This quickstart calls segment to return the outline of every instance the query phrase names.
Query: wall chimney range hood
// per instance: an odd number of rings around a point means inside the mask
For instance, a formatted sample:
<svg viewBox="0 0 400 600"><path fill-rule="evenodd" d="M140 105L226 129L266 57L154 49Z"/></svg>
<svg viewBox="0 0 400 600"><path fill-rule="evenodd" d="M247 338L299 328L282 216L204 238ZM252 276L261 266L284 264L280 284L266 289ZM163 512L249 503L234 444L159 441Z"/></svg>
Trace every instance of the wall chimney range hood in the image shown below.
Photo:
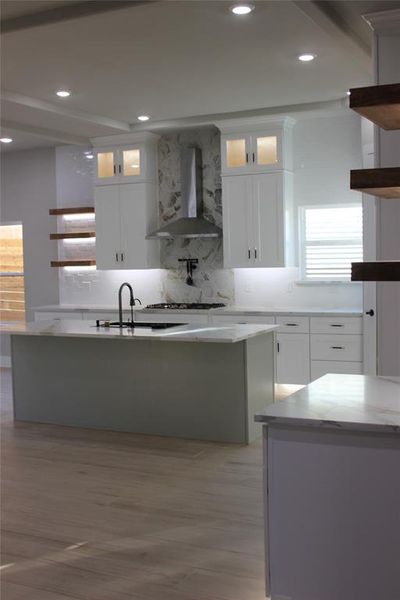
<svg viewBox="0 0 400 600"><path fill-rule="evenodd" d="M148 239L204 238L217 238L222 236L222 230L218 227L203 217L203 197L202 174L202 158L201 149L197 147L183 147L181 154L181 179L182 217L164 226L148 235Z"/></svg>

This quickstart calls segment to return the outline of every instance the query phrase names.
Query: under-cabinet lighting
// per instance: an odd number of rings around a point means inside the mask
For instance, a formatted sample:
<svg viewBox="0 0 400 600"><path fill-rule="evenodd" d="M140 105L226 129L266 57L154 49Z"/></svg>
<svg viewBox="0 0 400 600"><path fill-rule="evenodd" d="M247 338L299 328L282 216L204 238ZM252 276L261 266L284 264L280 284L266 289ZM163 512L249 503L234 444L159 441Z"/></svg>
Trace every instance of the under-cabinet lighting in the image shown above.
<svg viewBox="0 0 400 600"><path fill-rule="evenodd" d="M93 213L78 213L74 214L66 214L62 217L66 220L74 221L83 220L94 220L95 218L95 214Z"/></svg>
<svg viewBox="0 0 400 600"><path fill-rule="evenodd" d="M86 238L63 238L58 241L62 241L68 244L80 244L95 243L96 239L95 237L88 238L84 237Z"/></svg>
<svg viewBox="0 0 400 600"><path fill-rule="evenodd" d="M75 266L64 266L63 269L69 271L82 271L95 270L97 266L93 265L81 266L77 266L73 265Z"/></svg>
<svg viewBox="0 0 400 600"><path fill-rule="evenodd" d="M56 95L59 97L63 98L68 97L71 95L71 92L67 90L58 90L57 92L56 90Z"/></svg>
<svg viewBox="0 0 400 600"><path fill-rule="evenodd" d="M247 4L237 4L231 7L231 12L236 15L241 16L246 15L250 13L254 10L254 6L253 4L249 4L245 3Z"/></svg>
<svg viewBox="0 0 400 600"><path fill-rule="evenodd" d="M315 54L305 53L298 56L298 60L302 62L309 62L314 60L315 58Z"/></svg>
<svg viewBox="0 0 400 600"><path fill-rule="evenodd" d="M0 142L7 144L12 142L13 140L12 138L6 137L2 137L1 139L0 137Z"/></svg>

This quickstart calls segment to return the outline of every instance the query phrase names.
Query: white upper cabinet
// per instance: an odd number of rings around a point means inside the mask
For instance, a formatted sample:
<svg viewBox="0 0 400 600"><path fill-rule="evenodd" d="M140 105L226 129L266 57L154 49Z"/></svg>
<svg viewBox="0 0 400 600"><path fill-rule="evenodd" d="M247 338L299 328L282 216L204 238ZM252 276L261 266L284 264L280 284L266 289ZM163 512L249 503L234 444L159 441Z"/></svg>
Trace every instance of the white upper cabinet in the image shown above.
<svg viewBox="0 0 400 600"><path fill-rule="evenodd" d="M91 140L93 146L96 161L95 168L95 185L102 185L149 181L155 181L157 176L157 145L158 136L147 132L135 134L125 134L114 136L95 138Z"/></svg>
<svg viewBox="0 0 400 600"><path fill-rule="evenodd" d="M147 240L146 235L158 228L157 143L158 135L144 132L137 134L128 134L93 139L92 143L95 148L97 167L94 192L96 221L96 265L98 270L117 269L143 269L159 267L159 242L155 240Z"/></svg>
<svg viewBox="0 0 400 600"><path fill-rule="evenodd" d="M276 173L222 177L224 264L225 268L274 267L285 267L293 264L293 248L292 231L293 227L292 190L292 174L287 172Z"/></svg>
<svg viewBox="0 0 400 600"><path fill-rule="evenodd" d="M268 172L279 170L291 170L292 166L291 145L291 129L294 122L291 118L262 120L255 123L252 119L220 122L216 124L221 131L221 167L222 175L235 175Z"/></svg>

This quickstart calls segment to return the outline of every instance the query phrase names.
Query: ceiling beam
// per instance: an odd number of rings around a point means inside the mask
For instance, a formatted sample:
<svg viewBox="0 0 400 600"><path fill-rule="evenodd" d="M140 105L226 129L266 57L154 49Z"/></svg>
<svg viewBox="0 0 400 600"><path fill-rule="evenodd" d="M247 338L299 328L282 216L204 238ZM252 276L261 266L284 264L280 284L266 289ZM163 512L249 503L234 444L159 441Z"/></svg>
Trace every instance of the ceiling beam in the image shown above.
<svg viewBox="0 0 400 600"><path fill-rule="evenodd" d="M4 91L2 93L2 100L14 104L20 105L45 112L49 112L68 117L85 122L103 126L118 131L130 131L130 127L129 123L123 121L119 121L98 115L84 112L64 106L17 93Z"/></svg>
<svg viewBox="0 0 400 600"><path fill-rule="evenodd" d="M371 49L359 35L352 29L348 25L344 20L340 18L340 15L332 10L328 2L323 2L316 0L291 0L292 4L306 16L311 22L319 27L339 43L343 48L348 50L354 57L358 59L362 66L367 69L371 69Z"/></svg>
<svg viewBox="0 0 400 600"><path fill-rule="evenodd" d="M100 1L86 0L85 1L77 2L62 6L15 17L6 18L1 20L1 29L2 33L6 33L73 19L89 16L95 14L122 9L130 8L141 5L151 3L158 0L102 0Z"/></svg>
<svg viewBox="0 0 400 600"><path fill-rule="evenodd" d="M89 139L84 137L67 134L63 132L38 127L7 120L1 120L1 127L2 131L8 131L10 130L23 132L36 137L63 144L76 145L90 145Z"/></svg>

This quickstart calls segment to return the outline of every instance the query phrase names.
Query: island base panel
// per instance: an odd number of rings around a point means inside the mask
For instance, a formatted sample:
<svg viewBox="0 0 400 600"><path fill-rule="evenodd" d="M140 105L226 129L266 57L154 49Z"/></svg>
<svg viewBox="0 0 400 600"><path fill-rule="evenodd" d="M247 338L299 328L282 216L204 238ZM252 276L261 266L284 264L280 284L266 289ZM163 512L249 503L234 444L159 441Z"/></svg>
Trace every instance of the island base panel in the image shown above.
<svg viewBox="0 0 400 600"><path fill-rule="evenodd" d="M12 335L12 356L14 399L14 415L16 420L37 422L177 437L239 443L247 443L261 435L261 427L248 426L255 411L273 400L273 363L268 358L272 349L273 335L269 333L237 343L207 343L136 340L96 340L84 338ZM265 359L249 365L248 355L264 351Z"/></svg>

